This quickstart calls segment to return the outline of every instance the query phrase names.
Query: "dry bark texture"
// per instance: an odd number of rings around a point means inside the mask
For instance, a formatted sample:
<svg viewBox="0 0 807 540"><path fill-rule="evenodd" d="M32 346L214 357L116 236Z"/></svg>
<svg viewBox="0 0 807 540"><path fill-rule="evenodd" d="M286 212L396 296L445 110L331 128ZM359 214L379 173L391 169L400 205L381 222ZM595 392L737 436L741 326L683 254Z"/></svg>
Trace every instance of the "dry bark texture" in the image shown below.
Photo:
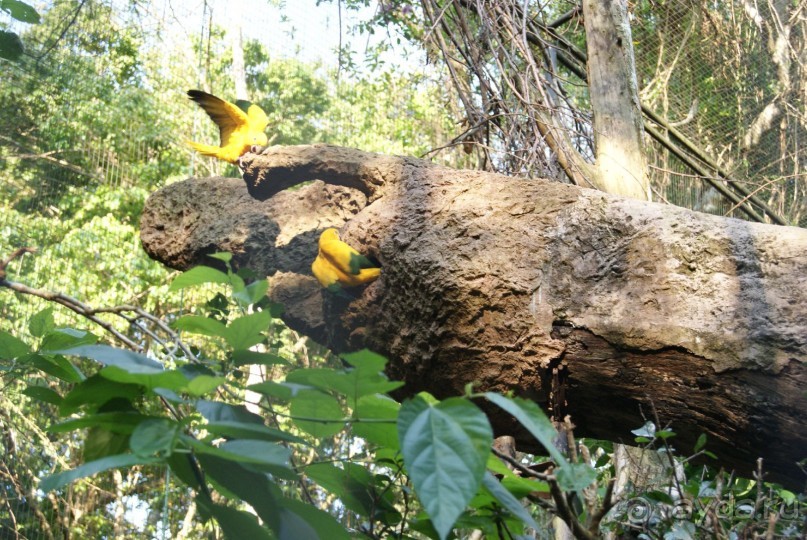
<svg viewBox="0 0 807 540"><path fill-rule="evenodd" d="M406 393L428 390L440 396L458 394L469 381L486 390L511 390L548 406L565 400L581 435L631 441L630 431L655 413L679 433L676 444L684 452L702 431L709 435L709 448L748 477L758 456L764 456L772 477L793 486L805 480L796 462L807 456L807 396L807 231L722 218L552 182L515 179L483 172L450 170L415 159L375 155L343 148L318 145L270 148L244 158L246 185L261 201L249 196L243 181L230 179L192 179L165 187L151 196L143 213L141 238L149 255L179 270L204 261L204 254L225 249L235 254L234 263L271 276L270 296L286 305L286 323L338 351L368 347L390 357L390 376L407 381ZM342 239L382 261L382 277L347 301L327 295L309 274L319 233L328 226L342 226ZM277 190L312 179L317 181L294 190ZM493 418L503 432L512 428L503 418Z"/></svg>

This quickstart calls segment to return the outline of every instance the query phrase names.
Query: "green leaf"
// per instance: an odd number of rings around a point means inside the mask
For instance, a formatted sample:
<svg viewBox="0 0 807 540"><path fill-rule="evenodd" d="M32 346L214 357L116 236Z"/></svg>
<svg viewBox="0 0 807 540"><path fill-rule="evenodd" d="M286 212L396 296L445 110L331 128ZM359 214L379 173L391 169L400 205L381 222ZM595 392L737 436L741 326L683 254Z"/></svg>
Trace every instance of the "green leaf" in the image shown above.
<svg viewBox="0 0 807 540"><path fill-rule="evenodd" d="M307 444L304 440L296 436L277 429L253 423L229 422L224 422L206 423L203 428L211 434L233 438L256 439L270 441L284 441L302 444Z"/></svg>
<svg viewBox="0 0 807 540"><path fill-rule="evenodd" d="M707 435L703 432L698 438L694 447L693 451L696 453L702 449L706 445L707 439Z"/></svg>
<svg viewBox="0 0 807 540"><path fill-rule="evenodd" d="M433 407L420 397L402 403L398 421L399 436L403 458L416 492L441 538L447 537L457 519L478 490L481 483L493 438L491 427L484 413L469 401L459 398L450 398Z"/></svg>
<svg viewBox="0 0 807 540"><path fill-rule="evenodd" d="M238 303L240 305L244 307L257 303L266 295L269 285L267 279L261 279L253 282L246 286L241 290L235 292L231 295Z"/></svg>
<svg viewBox="0 0 807 540"><path fill-rule="evenodd" d="M302 430L318 438L330 437L342 430L344 414L338 400L332 396L313 390L302 390L290 401L290 414L294 423Z"/></svg>
<svg viewBox="0 0 807 540"><path fill-rule="evenodd" d="M76 480L94 475L101 472L111 469L139 465L156 463L157 460L145 458L132 454L119 454L86 463L74 469L51 475L42 479L38 487L46 493L62 487Z"/></svg>
<svg viewBox="0 0 807 540"><path fill-rule="evenodd" d="M61 403L63 398L54 390L48 387L36 385L30 385L21 392L25 395L37 400L57 406Z"/></svg>
<svg viewBox="0 0 807 540"><path fill-rule="evenodd" d="M143 392L141 387L137 385L120 383L108 380L99 374L95 374L77 384L68 392L60 406L60 415L66 416L75 412L83 405L90 405L99 406L115 398L121 398L131 402L141 396Z"/></svg>
<svg viewBox="0 0 807 540"><path fill-rule="evenodd" d="M402 386L402 382L390 382L383 373L373 368L368 369L356 368L345 371L326 368L310 368L296 370L288 374L286 381L307 384L323 390L330 390L349 398L351 408L355 408L356 401L360 396L386 393Z"/></svg>
<svg viewBox="0 0 807 540"><path fill-rule="evenodd" d="M226 382L226 378L221 376L199 375L187 382L184 389L185 392L194 397L199 397L211 392Z"/></svg>
<svg viewBox="0 0 807 540"><path fill-rule="evenodd" d="M98 337L89 332L77 330L72 328L57 328L45 334L40 347L40 352L49 352L76 347L82 345L87 345L97 343Z"/></svg>
<svg viewBox="0 0 807 540"><path fill-rule="evenodd" d="M213 446L184 435L180 437L198 453L206 454L237 462L262 466L268 466L273 470L284 469L288 472L292 472L289 464L290 450L277 444L260 440L238 439L225 442L219 446Z"/></svg>
<svg viewBox="0 0 807 540"><path fill-rule="evenodd" d="M30 348L26 343L12 335L4 331L0 330L0 359L7 360L11 360L27 354L30 352Z"/></svg>
<svg viewBox="0 0 807 540"><path fill-rule="evenodd" d="M400 405L390 397L382 395L369 395L360 397L353 414L357 421L352 424L353 433L371 443L395 450L399 449L398 434L396 422ZM361 420L389 420L389 423L367 422Z"/></svg>
<svg viewBox="0 0 807 540"><path fill-rule="evenodd" d="M100 427L91 427L87 432L84 441L82 459L87 462L118 454L124 453L128 448L129 444L129 435Z"/></svg>
<svg viewBox="0 0 807 540"><path fill-rule="evenodd" d="M34 367L46 373L69 383L77 383L83 380L84 376L75 366L62 356L56 355L48 355L30 354L21 358L20 361L24 363L29 363Z"/></svg>
<svg viewBox="0 0 807 540"><path fill-rule="evenodd" d="M211 258L216 259L228 263L231 261L233 256L232 253L226 252L218 252L206 255Z"/></svg>
<svg viewBox="0 0 807 540"><path fill-rule="evenodd" d="M359 351L340 355L340 357L353 367L378 373L384 370L388 360L383 356L366 349L364 349Z"/></svg>
<svg viewBox="0 0 807 540"><path fill-rule="evenodd" d="M16 33L5 30L0 30L0 57L12 61L16 61L21 57L24 52L22 41Z"/></svg>
<svg viewBox="0 0 807 540"><path fill-rule="evenodd" d="M514 495L509 492L492 474L486 472L483 477L482 481L484 486L502 506L528 526L536 530L540 530L539 526L534 520L530 514Z"/></svg>
<svg viewBox="0 0 807 540"><path fill-rule="evenodd" d="M150 390L157 388L164 388L176 391L186 391L188 380L179 370L164 371L164 370L150 372L148 367L143 366L140 371L131 371L115 366L108 366L101 369L98 373L103 377L116 382L138 384L143 386Z"/></svg>
<svg viewBox="0 0 807 540"><path fill-rule="evenodd" d="M203 503L207 509L214 517L228 540L273 540L273 537L268 530L259 525L256 516L245 511L213 503Z"/></svg>
<svg viewBox="0 0 807 540"><path fill-rule="evenodd" d="M154 417L144 415L137 412L118 411L114 412L105 412L88 415L79 418L71 419L49 426L47 431L53 433L61 433L89 427L99 427L112 432L123 434L131 434L139 424L147 420L154 419Z"/></svg>
<svg viewBox="0 0 807 540"><path fill-rule="evenodd" d="M134 454L146 458L156 457L157 458L164 458L168 456L172 453L176 443L180 428L179 423L166 419L149 419L140 423L135 429L131 435L129 442L129 446Z"/></svg>
<svg viewBox="0 0 807 540"><path fill-rule="evenodd" d="M206 475L216 486L219 491L228 498L249 503L265 523L274 530L278 530L280 519L280 513L276 502L284 496L279 488L270 481L267 474L248 469L241 464L215 456L200 454L198 459L203 468Z"/></svg>
<svg viewBox="0 0 807 540"><path fill-rule="evenodd" d="M47 307L32 316L28 322L28 327L29 331L32 336L40 338L53 329L55 325L53 315L53 307Z"/></svg>
<svg viewBox="0 0 807 540"><path fill-rule="evenodd" d="M250 424L264 425L263 420L260 416L249 411L243 406L238 406L226 404L220 402L205 400L198 400L196 403L196 410L210 423L223 422L234 422Z"/></svg>
<svg viewBox="0 0 807 540"><path fill-rule="evenodd" d="M329 514L313 506L294 499L285 498L280 501L282 508L280 525L277 535L279 540L350 540L350 536L340 524Z"/></svg>
<svg viewBox="0 0 807 540"><path fill-rule="evenodd" d="M204 266L196 266L178 276L174 279L169 287L169 292L192 286L208 283L214 283L229 284L230 280L227 274L216 269Z"/></svg>
<svg viewBox="0 0 807 540"><path fill-rule="evenodd" d="M2 0L0 3L0 7L11 15L15 19L19 21L32 24L36 24L40 23L40 16L34 8L28 4L19 0Z"/></svg>
<svg viewBox="0 0 807 540"><path fill-rule="evenodd" d="M553 443L558 434L552 423L543 411L533 402L516 397L512 399L496 393L488 392L484 397L513 416L521 425L525 427L538 442L542 445L557 464L562 467L567 463L566 459Z"/></svg>
<svg viewBox="0 0 807 540"><path fill-rule="evenodd" d="M248 389L266 396L275 398L284 402L290 401L294 397L300 392L306 390L311 390L311 386L285 382L263 381L265 382L250 385Z"/></svg>
<svg viewBox="0 0 807 540"><path fill-rule="evenodd" d="M585 488L596 480L597 474L595 470L586 463L569 463L567 462L555 470L555 475L562 490L567 491L579 491Z"/></svg>
<svg viewBox="0 0 807 540"><path fill-rule="evenodd" d="M176 330L213 337L220 337L224 338L227 331L226 325L218 320L209 317L196 315L185 315L174 321L171 326Z"/></svg>
<svg viewBox="0 0 807 540"><path fill-rule="evenodd" d="M232 321L227 328L224 337L228 344L233 349L246 349L259 343L264 339L263 331L266 331L271 321L271 314L267 311L261 311L240 317Z"/></svg>
<svg viewBox="0 0 807 540"><path fill-rule="evenodd" d="M318 484L331 493L338 497L345 507L360 515L368 517L373 520L379 520L388 525L400 522L401 516L393 506L391 493L387 491L382 494L374 482L374 475L364 467L350 463L344 463L344 469L328 463L318 463L309 466L305 469L305 473Z"/></svg>
<svg viewBox="0 0 807 540"><path fill-rule="evenodd" d="M117 348L105 345L85 345L83 346L57 351L56 352L61 354L79 356L94 360L106 366L115 366L131 373L152 373L163 371L163 367L160 363L141 354L124 349Z"/></svg>
<svg viewBox="0 0 807 540"><path fill-rule="evenodd" d="M231 357L235 366L251 365L290 365L289 361L273 353L269 353L257 352L249 350L234 350L231 355Z"/></svg>

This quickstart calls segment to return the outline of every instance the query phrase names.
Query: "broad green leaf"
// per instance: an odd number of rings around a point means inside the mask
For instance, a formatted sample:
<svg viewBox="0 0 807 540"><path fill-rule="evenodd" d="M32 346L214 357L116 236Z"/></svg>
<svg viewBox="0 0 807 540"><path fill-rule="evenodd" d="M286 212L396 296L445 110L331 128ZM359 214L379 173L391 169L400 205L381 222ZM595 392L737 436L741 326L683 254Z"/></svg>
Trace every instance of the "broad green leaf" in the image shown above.
<svg viewBox="0 0 807 540"><path fill-rule="evenodd" d="M259 279L247 285L241 290L235 292L231 295L240 305L245 307L258 302L265 296L268 290L268 281L265 279Z"/></svg>
<svg viewBox="0 0 807 540"><path fill-rule="evenodd" d="M57 328L45 334L40 347L41 352L49 352L76 347L82 345L87 345L97 343L98 337L89 332L77 330L72 328Z"/></svg>
<svg viewBox="0 0 807 540"><path fill-rule="evenodd" d="M225 377L205 375L198 375L187 382L184 391L190 395L196 397L202 396L211 392L226 382Z"/></svg>
<svg viewBox="0 0 807 540"><path fill-rule="evenodd" d="M356 401L360 396L386 393L402 386L403 382L390 382L384 374L372 368L368 369L354 368L345 371L326 368L310 368L296 370L288 374L286 381L307 384L325 390L333 391L349 398L351 408L355 408Z"/></svg>
<svg viewBox="0 0 807 540"><path fill-rule="evenodd" d="M216 269L204 266L196 266L178 276L174 279L169 287L169 292L178 290L186 287L209 283L214 283L229 284L230 280L227 274Z"/></svg>
<svg viewBox="0 0 807 540"><path fill-rule="evenodd" d="M271 321L271 314L267 311L260 311L240 317L230 322L225 333L224 337L228 344L233 349L246 349L259 343L264 339L263 332L266 331Z"/></svg>
<svg viewBox="0 0 807 540"><path fill-rule="evenodd" d="M428 513L441 538L447 538L455 522L479 488L485 471L485 466L493 439L492 430L485 414L469 401L459 398L448 399L432 407L421 396L402 403L398 420L398 427L401 450L405 464L419 499Z"/></svg>
<svg viewBox="0 0 807 540"><path fill-rule="evenodd" d="M383 371L387 363L387 359L383 356L366 349L364 349L359 351L351 353L346 353L339 356L353 367L378 373Z"/></svg>
<svg viewBox="0 0 807 540"><path fill-rule="evenodd" d="M87 462L114 455L122 454L128 449L129 443L129 434L125 434L99 427L91 427L87 432L84 439L82 459Z"/></svg>
<svg viewBox="0 0 807 540"><path fill-rule="evenodd" d="M162 370L149 372L149 368L144 367L139 371L132 371L112 365L102 368L99 372L100 375L110 380L122 383L129 383L142 385L150 390L158 387L178 391L186 391L188 380L179 370L164 371Z"/></svg>
<svg viewBox="0 0 807 540"><path fill-rule="evenodd" d="M13 32L5 30L0 30L0 57L11 61L15 61L19 59L25 51L21 40L17 34Z"/></svg>
<svg viewBox="0 0 807 540"><path fill-rule="evenodd" d="M595 470L586 463L569 463L567 462L555 470L555 475L562 490L567 491L579 491L585 488L595 481L597 474Z"/></svg>
<svg viewBox="0 0 807 540"><path fill-rule="evenodd" d="M27 354L30 352L29 346L24 342L16 337L4 331L0 330L0 359L9 360L17 358Z"/></svg>
<svg viewBox="0 0 807 540"><path fill-rule="evenodd" d="M75 366L62 356L58 355L48 355L30 354L20 358L20 362L25 363L29 363L34 367L46 373L69 383L77 383L83 380L84 376Z"/></svg>
<svg viewBox="0 0 807 540"><path fill-rule="evenodd" d="M266 473L251 470L236 462L211 455L201 454L198 458L207 478L213 482L221 493L227 497L240 502L242 500L250 504L257 513L269 527L276 530L280 521L280 513L276 503L283 495L279 488L271 482Z"/></svg>
<svg viewBox="0 0 807 540"><path fill-rule="evenodd" d="M259 465L269 465L289 469L290 450L277 444L261 440L239 439L224 442L219 446L213 446L186 436L182 437L197 452L211 455L244 463Z"/></svg>
<svg viewBox="0 0 807 540"><path fill-rule="evenodd" d="M556 463L560 466L566 465L566 460L562 453L555 447L554 441L558 434L548 417L535 403L521 398L509 398L497 393L487 392L485 397L517 419L547 451Z"/></svg>
<svg viewBox="0 0 807 540"><path fill-rule="evenodd" d="M368 395L360 397L352 416L356 419L352 425L353 433L369 442L380 446L397 450L399 447L396 421L400 405L390 397L382 395ZM364 422L361 420L389 420L389 423L369 422Z"/></svg>
<svg viewBox="0 0 807 540"><path fill-rule="evenodd" d="M154 417L143 415L137 412L118 411L114 412L105 412L87 415L79 418L71 419L49 426L47 431L53 433L61 433L89 427L100 427L112 432L123 434L131 434L139 424Z"/></svg>
<svg viewBox="0 0 807 540"><path fill-rule="evenodd" d="M302 430L316 437L322 438L332 436L342 430L344 426L344 414L338 400L332 396L313 390L302 390L290 401L290 414L294 423Z"/></svg>
<svg viewBox="0 0 807 540"><path fill-rule="evenodd" d="M284 498L279 502L282 507L280 527L277 534L279 540L350 540L350 536L345 530L330 514L304 502L288 498Z"/></svg>
<svg viewBox="0 0 807 540"><path fill-rule="evenodd" d="M157 463L157 460L145 458L131 454L119 454L86 463L74 469L51 475L42 479L38 487L46 493L62 487L76 480L94 475L100 472L115 468L130 467L136 465Z"/></svg>
<svg viewBox="0 0 807 540"><path fill-rule="evenodd" d="M137 426L131 435L129 442L129 446L133 453L139 456L147 458L153 457L160 458L164 458L172 453L179 433L180 427L177 422L162 418L160 419L149 419L142 422Z"/></svg>
<svg viewBox="0 0 807 540"><path fill-rule="evenodd" d="M61 403L63 398L54 390L48 387L36 385L30 385L21 392L25 395L37 400L57 406Z"/></svg>
<svg viewBox="0 0 807 540"><path fill-rule="evenodd" d="M290 365L289 361L273 353L257 352L249 350L234 350L231 355L233 362L235 366L252 365Z"/></svg>
<svg viewBox="0 0 807 540"><path fill-rule="evenodd" d="M246 407L226 404L220 402L205 400L198 400L196 403L196 408L201 415L210 423L223 422L234 422L251 424L264 425L262 417L247 410Z"/></svg>
<svg viewBox="0 0 807 540"><path fill-rule="evenodd" d="M53 329L55 325L53 315L53 307L49 306L38 312L31 317L28 322L28 328L31 335L38 338L42 337Z"/></svg>
<svg viewBox="0 0 807 540"><path fill-rule="evenodd" d="M233 255L229 252L218 252L206 255L211 258L216 259L228 263L232 260Z"/></svg>
<svg viewBox="0 0 807 540"><path fill-rule="evenodd" d="M60 408L60 415L65 416L70 415L84 405L99 406L115 398L122 398L132 402L143 394L142 388L137 385L120 383L109 380L98 374L95 374L75 385L65 396Z"/></svg>
<svg viewBox="0 0 807 540"><path fill-rule="evenodd" d="M220 422L208 423L204 425L204 429L211 434L233 438L250 439L256 439L268 441L284 441L302 444L307 444L303 439L291 434L277 429L254 423L230 422Z"/></svg>
<svg viewBox="0 0 807 540"><path fill-rule="evenodd" d="M86 345L55 352L62 354L80 356L94 360L106 366L115 366L131 373L155 373L163 370L163 366L158 362L144 355L127 350L105 345Z"/></svg>
<svg viewBox="0 0 807 540"><path fill-rule="evenodd" d="M205 503L208 511L212 514L221 528L227 540L275 540L271 533L259 524L255 515L245 511L213 503Z"/></svg>
<svg viewBox="0 0 807 540"><path fill-rule="evenodd" d="M393 505L390 491L382 492L375 483L375 477L367 468L351 463L344 463L344 469L329 463L318 463L306 467L305 472L308 476L325 489L338 497L345 507L359 514L374 520L379 520L388 525L398 523L401 517Z"/></svg>
<svg viewBox="0 0 807 540"><path fill-rule="evenodd" d="M509 492L492 474L486 472L483 477L482 481L484 486L502 506L528 526L536 530L540 530L539 526L534 520L530 514L514 495Z"/></svg>
<svg viewBox="0 0 807 540"><path fill-rule="evenodd" d="M36 10L30 5L19 0L2 0L0 3L0 7L11 15L15 19L22 22L33 24L40 23L40 17Z"/></svg>
<svg viewBox="0 0 807 540"><path fill-rule="evenodd" d="M511 493L518 499L523 498L532 493L536 492L549 493L549 483L533 479L517 476L497 457L491 455L487 464L487 468L493 473L502 477L500 483Z"/></svg>
<svg viewBox="0 0 807 540"><path fill-rule="evenodd" d="M249 385L248 389L266 396L275 398L281 401L286 402L296 396L299 392L313 389L308 385L298 384L289 382L285 382L263 381L265 382Z"/></svg>
<svg viewBox="0 0 807 540"><path fill-rule="evenodd" d="M213 337L220 337L224 338L227 331L225 324L215 319L209 317L196 315L185 315L174 321L171 326L177 330L184 331L189 333L203 335Z"/></svg>

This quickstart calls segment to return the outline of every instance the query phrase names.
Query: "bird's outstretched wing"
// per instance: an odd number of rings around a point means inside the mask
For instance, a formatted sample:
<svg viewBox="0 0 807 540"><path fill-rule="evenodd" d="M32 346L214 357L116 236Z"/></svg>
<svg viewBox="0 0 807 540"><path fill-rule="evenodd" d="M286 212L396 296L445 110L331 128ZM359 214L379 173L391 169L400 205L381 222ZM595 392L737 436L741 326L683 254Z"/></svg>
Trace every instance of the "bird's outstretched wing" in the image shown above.
<svg viewBox="0 0 807 540"><path fill-rule="evenodd" d="M237 106L213 95L199 90L189 90L187 93L188 97L199 105L219 128L220 131L221 147L227 146L234 131L239 128L244 126L249 122L248 114ZM265 129L266 125L262 127Z"/></svg>

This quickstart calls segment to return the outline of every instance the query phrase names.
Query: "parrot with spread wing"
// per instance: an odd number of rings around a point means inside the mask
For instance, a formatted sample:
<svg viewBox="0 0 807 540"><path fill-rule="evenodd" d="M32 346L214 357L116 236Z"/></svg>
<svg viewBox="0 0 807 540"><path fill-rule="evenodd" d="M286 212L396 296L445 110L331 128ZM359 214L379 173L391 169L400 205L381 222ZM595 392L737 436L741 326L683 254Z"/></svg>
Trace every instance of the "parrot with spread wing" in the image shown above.
<svg viewBox="0 0 807 540"><path fill-rule="evenodd" d="M269 143L265 131L269 121L264 111L256 104L243 100L238 100L235 105L211 94L198 90L189 90L186 95L202 108L219 128L221 141L220 146L216 146L187 141L189 145L201 154L214 157L231 163L236 164L241 156L251 150L253 146L265 146Z"/></svg>
<svg viewBox="0 0 807 540"><path fill-rule="evenodd" d="M340 292L342 287L350 287L370 283L380 275L381 269L366 257L362 255L348 244L340 240L337 230L332 227L323 231L318 241L319 249L318 254L312 265L312 272L322 286L332 292Z"/></svg>

